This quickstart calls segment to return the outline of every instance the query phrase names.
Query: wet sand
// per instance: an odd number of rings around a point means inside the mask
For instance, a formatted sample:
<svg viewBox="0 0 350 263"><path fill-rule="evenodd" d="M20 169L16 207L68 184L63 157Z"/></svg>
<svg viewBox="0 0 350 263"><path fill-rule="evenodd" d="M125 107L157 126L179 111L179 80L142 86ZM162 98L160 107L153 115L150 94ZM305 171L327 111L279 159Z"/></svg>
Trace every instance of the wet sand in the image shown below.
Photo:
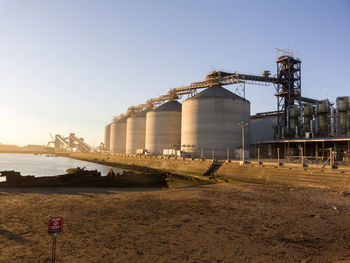
<svg viewBox="0 0 350 263"><path fill-rule="evenodd" d="M319 188L312 188L246 184L216 184L168 189L110 189L102 188L0 189L0 262L51 262L51 246L52 238L47 233L47 219L49 215L64 216L64 233L57 237L57 255L56 262L350 262L350 192L336 192Z"/></svg>

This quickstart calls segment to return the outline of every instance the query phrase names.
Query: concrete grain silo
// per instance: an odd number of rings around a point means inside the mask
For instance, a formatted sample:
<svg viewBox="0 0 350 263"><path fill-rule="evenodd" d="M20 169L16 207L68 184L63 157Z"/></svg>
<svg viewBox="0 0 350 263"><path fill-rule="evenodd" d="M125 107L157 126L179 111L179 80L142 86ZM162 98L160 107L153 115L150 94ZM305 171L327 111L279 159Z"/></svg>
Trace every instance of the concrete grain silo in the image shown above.
<svg viewBox="0 0 350 263"><path fill-rule="evenodd" d="M129 154L136 154L136 150L139 149L145 149L146 118L146 114L149 110L144 110L142 111L137 113L127 118L126 140L126 153Z"/></svg>
<svg viewBox="0 0 350 263"><path fill-rule="evenodd" d="M163 154L163 149L178 149L181 142L181 109L182 107L180 103L174 100L167 102L155 109L147 112L146 119L146 127L145 148L152 154Z"/></svg>
<svg viewBox="0 0 350 263"><path fill-rule="evenodd" d="M109 124L105 126L104 135L104 150L106 151L110 151L110 138L111 124Z"/></svg>
<svg viewBox="0 0 350 263"><path fill-rule="evenodd" d="M250 102L227 90L219 86L209 88L190 98L184 101L182 105L181 147L182 151L189 152L195 150L204 152L206 157L210 157L212 149L214 149L215 158L220 159L226 159L228 147L231 153L230 157L239 157L240 148L242 147L242 129L239 123L244 122L249 124L245 128L245 156L249 158L250 126Z"/></svg>
<svg viewBox="0 0 350 263"><path fill-rule="evenodd" d="M110 137L110 152L116 154L124 154L126 151L126 137L127 121L127 117L123 117L119 119L113 122L112 122L111 126Z"/></svg>

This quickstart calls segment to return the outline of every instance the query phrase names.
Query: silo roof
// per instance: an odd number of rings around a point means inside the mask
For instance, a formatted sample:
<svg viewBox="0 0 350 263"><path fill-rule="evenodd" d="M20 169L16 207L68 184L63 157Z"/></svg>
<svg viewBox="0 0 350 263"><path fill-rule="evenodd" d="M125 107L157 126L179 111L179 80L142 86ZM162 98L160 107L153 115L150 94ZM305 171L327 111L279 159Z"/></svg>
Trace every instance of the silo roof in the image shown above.
<svg viewBox="0 0 350 263"><path fill-rule="evenodd" d="M124 116L126 117L123 117L115 122L119 123L123 123L126 122L128 116Z"/></svg>
<svg viewBox="0 0 350 263"><path fill-rule="evenodd" d="M146 113L150 110L148 109L141 111L129 117L134 118L139 118L146 117Z"/></svg>
<svg viewBox="0 0 350 263"><path fill-rule="evenodd" d="M165 103L153 110L154 111L158 112L159 111L181 111L182 109L182 104L175 100L173 100Z"/></svg>
<svg viewBox="0 0 350 263"><path fill-rule="evenodd" d="M196 95L190 98L190 99L209 98L216 97L231 98L243 100L249 102L249 101L239 96L224 88L220 86L216 86L205 89Z"/></svg>

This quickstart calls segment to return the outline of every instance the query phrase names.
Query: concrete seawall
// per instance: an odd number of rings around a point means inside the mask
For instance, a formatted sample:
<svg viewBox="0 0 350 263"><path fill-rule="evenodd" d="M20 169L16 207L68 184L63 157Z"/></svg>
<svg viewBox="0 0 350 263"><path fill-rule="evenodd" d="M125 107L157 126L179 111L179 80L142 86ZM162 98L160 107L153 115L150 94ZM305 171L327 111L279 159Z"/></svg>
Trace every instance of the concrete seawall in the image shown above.
<svg viewBox="0 0 350 263"><path fill-rule="evenodd" d="M222 181L237 182L246 183L271 184L312 187L318 187L336 189L350 190L350 169L346 168L340 169L325 169L310 167L302 167L292 164L287 164L283 166L277 166L277 164L272 163L261 165L254 163L240 166L238 161L227 163L223 163L221 167L214 173L214 177ZM127 165L131 167L146 168L154 169L168 172L186 176L200 177L205 178L203 174L208 170L212 163L211 160L201 160L166 158L160 158L128 156L115 156L100 154L70 153L65 155L72 158L81 159L88 161L102 163L108 165Z"/></svg>
<svg viewBox="0 0 350 263"><path fill-rule="evenodd" d="M238 163L224 163L215 174L215 176L220 177L234 181L237 181L251 183L262 183L286 185L301 186L322 187L336 189L350 189L350 169L331 169L309 168L298 167L294 165L280 166L271 164L267 165L248 164L241 167Z"/></svg>
<svg viewBox="0 0 350 263"><path fill-rule="evenodd" d="M141 157L121 156L117 156L98 154L76 153L69 153L68 156L72 158L88 160L88 161L97 162L95 161L102 162L108 164L114 164L117 166L118 164L148 168L155 169L178 174L183 175L196 176L200 176L204 174L208 169L211 166L212 162L208 160L204 161L196 160L192 160L184 159L186 160L171 158L161 158Z"/></svg>

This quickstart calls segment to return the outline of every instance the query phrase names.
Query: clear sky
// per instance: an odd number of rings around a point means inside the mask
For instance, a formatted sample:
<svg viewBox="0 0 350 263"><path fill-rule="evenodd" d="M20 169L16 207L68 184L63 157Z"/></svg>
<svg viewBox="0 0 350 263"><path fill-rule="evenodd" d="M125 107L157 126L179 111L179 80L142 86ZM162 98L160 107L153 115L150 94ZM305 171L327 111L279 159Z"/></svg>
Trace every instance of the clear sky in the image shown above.
<svg viewBox="0 0 350 263"><path fill-rule="evenodd" d="M349 0L309 1L222 1L189 0L177 1L110 1L66 0L54 1L0 0L0 142L20 145L33 144L46 144L50 139L50 133L67 135L72 131L94 146L103 141L104 125L110 122L113 116L125 112L129 106L144 103L147 99L164 94L170 89L204 79L207 73L214 70L236 71L242 73L260 74L266 69L276 74L275 48L287 48L299 51L302 62L302 96L320 99L328 98L334 102L336 97L350 95L350 4ZM277 109L273 86L263 87L246 85L246 96L251 102L251 113Z"/></svg>

